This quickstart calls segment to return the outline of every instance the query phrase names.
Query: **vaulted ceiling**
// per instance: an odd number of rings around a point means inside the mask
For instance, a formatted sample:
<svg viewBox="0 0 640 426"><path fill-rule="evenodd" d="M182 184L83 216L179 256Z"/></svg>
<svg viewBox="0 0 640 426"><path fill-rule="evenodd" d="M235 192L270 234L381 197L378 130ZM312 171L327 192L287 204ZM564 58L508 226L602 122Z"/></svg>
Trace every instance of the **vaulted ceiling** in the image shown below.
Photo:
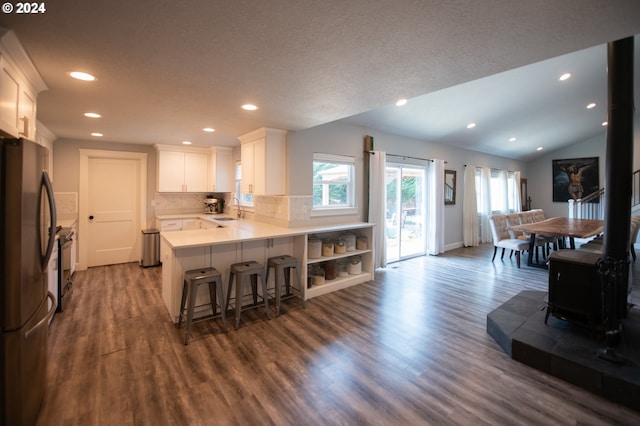
<svg viewBox="0 0 640 426"><path fill-rule="evenodd" d="M187 139L195 146L238 145L236 137L262 126L298 130L340 120L391 133L522 159L536 156L535 148L554 149L604 132L601 123L606 120L606 42L640 34L640 4L637 0L407 1L336 0L314 1L220 1L114 0L102 2L58 0L46 3L45 13L25 15L1 14L0 26L14 30L49 86L38 98L38 119L61 139L92 139L91 132L103 133L101 140L145 144L178 144ZM92 82L77 81L68 76L74 70L90 72L98 78ZM257 111L245 111L239 107L249 102L258 106ZM102 114L97 120L82 116L89 111ZM561 83L557 78L566 71L573 77ZM409 100L403 108L393 105L401 97ZM212 134L201 131L204 127L216 128ZM473 130L465 128L470 121L477 124ZM586 110L589 102L596 102L596 108Z"/></svg>

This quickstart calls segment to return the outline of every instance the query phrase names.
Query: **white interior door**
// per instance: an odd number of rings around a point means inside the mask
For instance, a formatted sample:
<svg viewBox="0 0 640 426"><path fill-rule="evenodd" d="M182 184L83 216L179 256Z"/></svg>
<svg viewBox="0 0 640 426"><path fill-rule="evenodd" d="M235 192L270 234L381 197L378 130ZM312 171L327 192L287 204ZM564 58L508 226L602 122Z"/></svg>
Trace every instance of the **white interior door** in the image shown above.
<svg viewBox="0 0 640 426"><path fill-rule="evenodd" d="M141 254L141 230L145 223L146 211L146 154L135 153L81 150L81 168L79 235L80 253L79 265L81 270L87 267L139 261Z"/></svg>

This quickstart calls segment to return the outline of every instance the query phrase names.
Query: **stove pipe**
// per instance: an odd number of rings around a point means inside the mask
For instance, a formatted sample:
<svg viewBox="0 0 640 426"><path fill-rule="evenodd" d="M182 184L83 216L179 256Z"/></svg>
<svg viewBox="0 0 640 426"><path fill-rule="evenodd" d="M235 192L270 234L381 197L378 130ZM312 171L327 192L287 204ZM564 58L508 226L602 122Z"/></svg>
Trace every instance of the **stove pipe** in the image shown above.
<svg viewBox="0 0 640 426"><path fill-rule="evenodd" d="M598 268L601 277L605 325L608 346L616 346L623 319L627 314L627 299L629 280L629 250L633 157L633 125L634 105L633 101L634 39L629 37L608 44L608 115L605 186L606 190L606 213L604 221L604 237L603 256L600 260ZM604 357L609 357L611 353L605 351Z"/></svg>

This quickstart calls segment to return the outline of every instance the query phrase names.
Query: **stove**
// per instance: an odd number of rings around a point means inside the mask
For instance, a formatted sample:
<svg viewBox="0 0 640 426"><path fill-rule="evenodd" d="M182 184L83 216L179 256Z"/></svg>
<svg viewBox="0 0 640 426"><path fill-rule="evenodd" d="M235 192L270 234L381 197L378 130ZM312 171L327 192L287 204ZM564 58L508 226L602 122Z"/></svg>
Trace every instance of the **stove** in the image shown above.
<svg viewBox="0 0 640 426"><path fill-rule="evenodd" d="M58 246L59 250L58 261L58 303L57 312L61 312L67 307L72 291L72 282L71 277L72 273L71 268L71 251L75 234L74 229L69 227L60 227L57 233L58 237Z"/></svg>

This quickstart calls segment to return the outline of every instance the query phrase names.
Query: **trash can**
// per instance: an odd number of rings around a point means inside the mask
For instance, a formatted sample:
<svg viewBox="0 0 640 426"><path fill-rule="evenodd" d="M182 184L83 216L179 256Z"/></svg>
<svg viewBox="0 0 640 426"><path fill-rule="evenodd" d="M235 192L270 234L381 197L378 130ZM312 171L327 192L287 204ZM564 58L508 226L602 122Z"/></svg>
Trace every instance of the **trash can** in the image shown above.
<svg viewBox="0 0 640 426"><path fill-rule="evenodd" d="M142 230L142 252L141 267L148 267L160 265L160 239L159 230L155 229L148 229L146 230Z"/></svg>

